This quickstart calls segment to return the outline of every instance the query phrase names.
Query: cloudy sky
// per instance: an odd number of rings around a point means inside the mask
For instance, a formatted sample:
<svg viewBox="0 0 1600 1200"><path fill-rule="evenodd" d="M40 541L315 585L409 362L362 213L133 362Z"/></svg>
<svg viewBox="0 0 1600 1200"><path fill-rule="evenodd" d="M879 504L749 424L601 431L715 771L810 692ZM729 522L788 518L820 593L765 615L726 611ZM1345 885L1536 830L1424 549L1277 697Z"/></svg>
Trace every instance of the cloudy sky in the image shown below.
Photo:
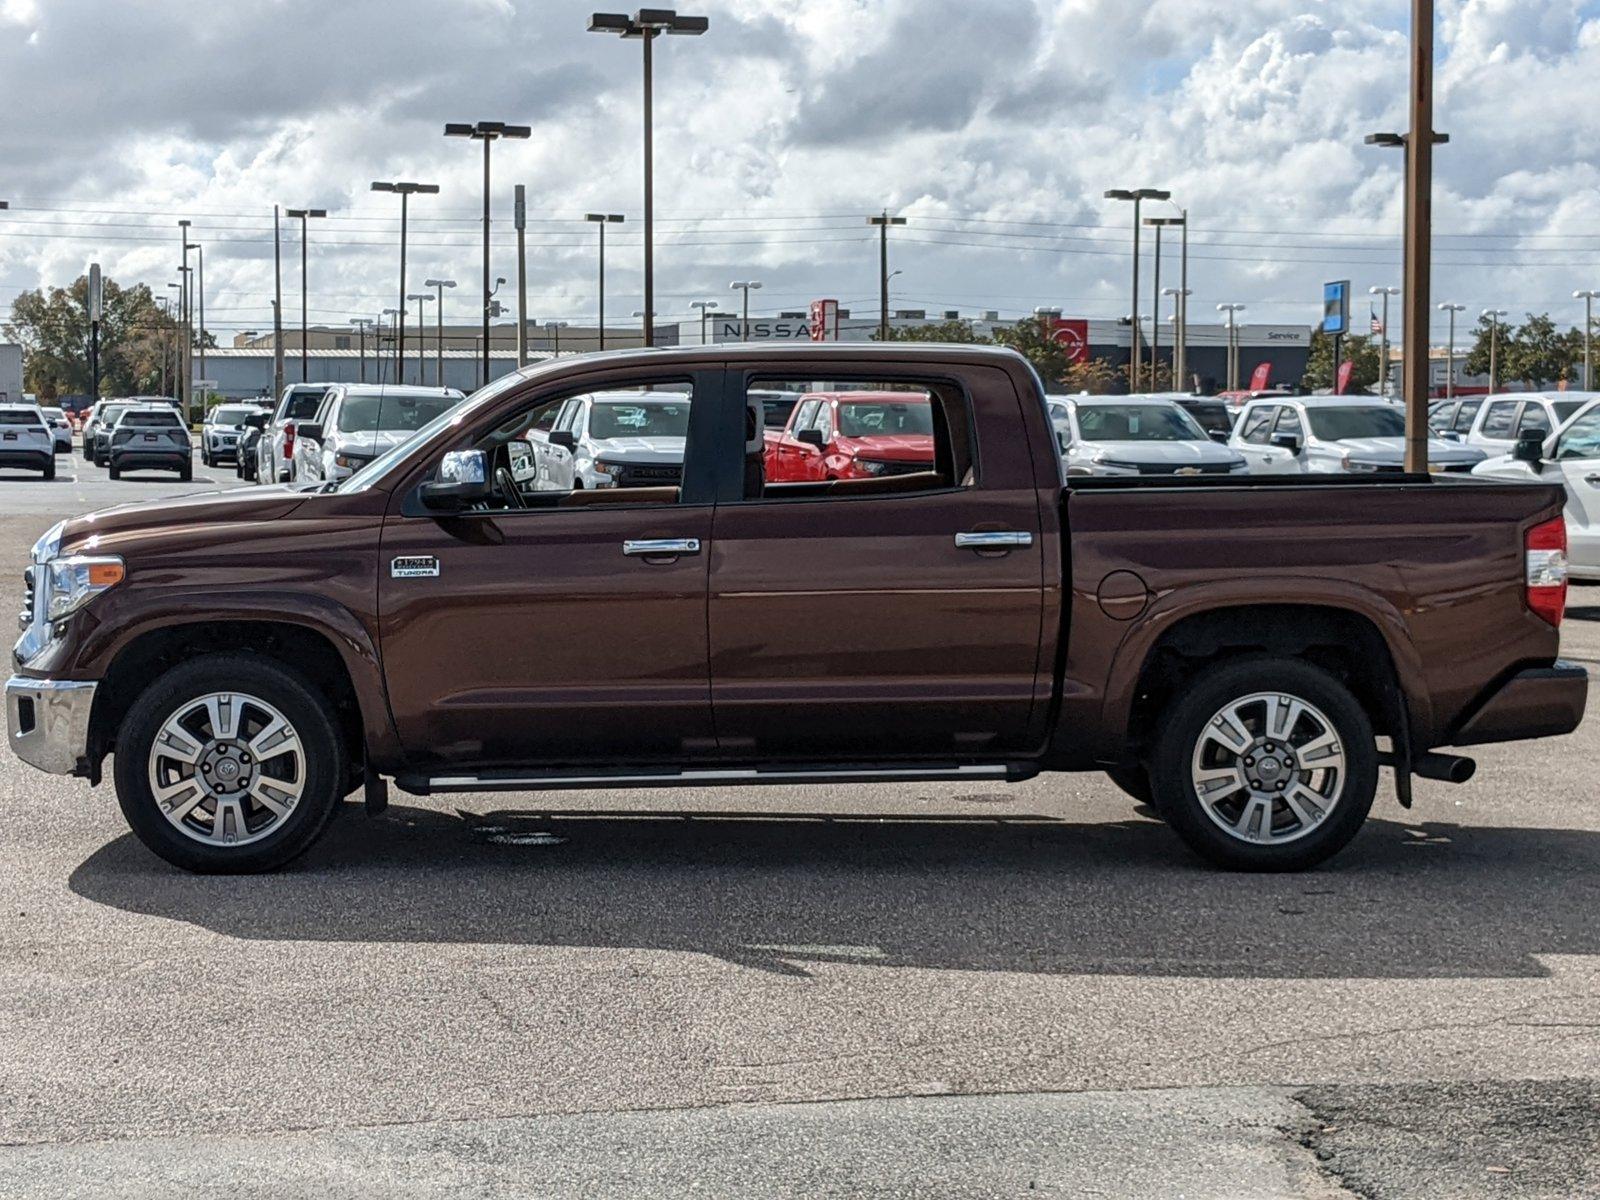
<svg viewBox="0 0 1600 1200"><path fill-rule="evenodd" d="M657 42L657 307L663 318L690 316L695 298L731 303L730 279L761 278L754 309L770 313L828 295L859 311L875 310L877 257L864 216L885 207L909 218L892 245L895 305L1015 315L1045 304L1091 318L1124 314L1128 303L1128 210L1100 198L1106 187L1165 186L1191 212L1192 313L1241 300L1254 320L1314 321L1323 279L1351 277L1356 289L1399 282L1400 154L1362 146L1365 132L1404 127L1407 2L1390 0L705 0L709 35ZM639 299L640 45L584 32L590 5L522 0L0 0L0 199L0 305L24 288L68 281L94 258L119 282L175 280L180 215L206 245L207 320L220 337L270 325L273 203L327 207L310 244L312 321L338 325L395 303L398 200L368 191L372 179L422 179L444 190L412 205L412 284L441 273L463 281L446 316L467 321L479 275L480 162L471 144L441 137L442 123L487 118L532 124L532 140L496 146L494 273L514 277L511 184L528 186L531 317L592 321L596 310L593 232L584 211L626 213L610 254L608 314L625 321ZM1438 126L1452 135L1437 157L1435 298L1577 318L1571 291L1600 284L1600 0L1439 0ZM298 246L289 238L284 259L287 314L297 314Z"/></svg>

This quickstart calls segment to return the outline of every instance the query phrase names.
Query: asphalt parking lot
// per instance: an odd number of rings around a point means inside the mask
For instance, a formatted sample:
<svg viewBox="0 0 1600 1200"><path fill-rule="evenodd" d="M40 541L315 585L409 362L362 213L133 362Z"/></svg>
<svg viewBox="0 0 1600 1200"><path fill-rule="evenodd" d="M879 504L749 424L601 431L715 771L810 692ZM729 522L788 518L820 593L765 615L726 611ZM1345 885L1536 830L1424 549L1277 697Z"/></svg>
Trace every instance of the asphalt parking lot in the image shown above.
<svg viewBox="0 0 1600 1200"><path fill-rule="evenodd" d="M1600 800L1594 786L1600 723L1565 739L1482 750L1478 778L1461 788L1421 781L1410 813L1383 794L1364 833L1327 868L1299 876L1239 876L1206 869L1158 822L1097 776L1047 778L1016 786L898 785L408 798L375 820L351 804L313 852L279 875L253 878L190 878L152 857L127 833L110 790L38 774L0 755L0 1193L36 1196L581 1194L663 1195L1572 1196L1600 1189ZM32 540L59 517L106 505L237 484L231 468L197 468L192 485L153 471L115 482L74 454L53 483L0 471L0 589L17 586ZM1600 663L1600 588L1575 589L1563 640L1568 658Z"/></svg>

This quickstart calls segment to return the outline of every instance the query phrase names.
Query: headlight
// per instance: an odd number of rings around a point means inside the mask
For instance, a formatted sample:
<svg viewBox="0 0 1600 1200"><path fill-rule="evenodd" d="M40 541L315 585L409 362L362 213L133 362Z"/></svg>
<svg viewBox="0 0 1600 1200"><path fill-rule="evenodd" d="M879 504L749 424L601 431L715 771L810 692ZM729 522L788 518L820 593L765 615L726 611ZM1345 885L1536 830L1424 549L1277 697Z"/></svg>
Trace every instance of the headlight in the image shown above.
<svg viewBox="0 0 1600 1200"><path fill-rule="evenodd" d="M1139 464L1128 461L1117 460L1102 454L1095 454L1091 460L1095 465L1109 470L1139 473L1140 469Z"/></svg>
<svg viewBox="0 0 1600 1200"><path fill-rule="evenodd" d="M624 470L623 465L596 460L591 465L594 472L604 478L599 486L611 486L616 484L623 474Z"/></svg>
<svg viewBox="0 0 1600 1200"><path fill-rule="evenodd" d="M349 456L336 454L334 458L335 465L341 468L353 469L363 465L363 460Z"/></svg>
<svg viewBox="0 0 1600 1200"><path fill-rule="evenodd" d="M125 571L123 560L116 556L86 556L74 555L46 563L48 574L48 601L46 617L53 622L77 610L94 597L122 581Z"/></svg>
<svg viewBox="0 0 1600 1200"><path fill-rule="evenodd" d="M877 476L884 474L888 469L889 465L887 462L867 459L857 459L854 464L857 469L868 475Z"/></svg>
<svg viewBox="0 0 1600 1200"><path fill-rule="evenodd" d="M1229 473L1245 473L1248 469L1248 463L1241 459L1229 463L1227 469Z"/></svg>
<svg viewBox="0 0 1600 1200"><path fill-rule="evenodd" d="M59 554L65 520L57 523L44 533L34 544L31 551L31 561L37 564L45 563L53 559Z"/></svg>

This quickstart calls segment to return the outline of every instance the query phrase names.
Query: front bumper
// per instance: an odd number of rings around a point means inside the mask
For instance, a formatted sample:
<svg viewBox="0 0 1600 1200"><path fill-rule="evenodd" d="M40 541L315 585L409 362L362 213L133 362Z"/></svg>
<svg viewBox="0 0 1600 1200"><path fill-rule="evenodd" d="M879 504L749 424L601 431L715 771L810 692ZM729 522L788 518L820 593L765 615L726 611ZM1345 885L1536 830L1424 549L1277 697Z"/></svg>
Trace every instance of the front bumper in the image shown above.
<svg viewBox="0 0 1600 1200"><path fill-rule="evenodd" d="M39 679L13 676L5 684L6 709L10 745L20 759L36 768L52 774L72 774L87 762L87 746L91 712L97 686L96 682Z"/></svg>
<svg viewBox="0 0 1600 1200"><path fill-rule="evenodd" d="M1559 660L1549 667L1524 669L1511 676L1485 700L1450 741L1451 745L1459 746L1556 736L1573 732L1581 722L1586 706L1589 676L1584 667Z"/></svg>

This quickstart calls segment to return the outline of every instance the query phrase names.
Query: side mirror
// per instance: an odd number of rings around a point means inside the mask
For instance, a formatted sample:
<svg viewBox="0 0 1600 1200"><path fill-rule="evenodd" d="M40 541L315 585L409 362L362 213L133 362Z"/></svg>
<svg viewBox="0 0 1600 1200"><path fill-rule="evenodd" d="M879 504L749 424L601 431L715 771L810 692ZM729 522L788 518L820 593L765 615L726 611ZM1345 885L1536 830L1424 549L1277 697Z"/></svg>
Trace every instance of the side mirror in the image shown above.
<svg viewBox="0 0 1600 1200"><path fill-rule="evenodd" d="M1292 455L1298 456L1302 449L1302 441L1298 434L1283 432L1272 434L1270 444L1275 447L1286 450Z"/></svg>
<svg viewBox="0 0 1600 1200"><path fill-rule="evenodd" d="M321 442L324 435L322 423L301 421L296 424L296 438L301 439Z"/></svg>
<svg viewBox="0 0 1600 1200"><path fill-rule="evenodd" d="M821 430L810 428L799 431L795 434L795 440L821 449L825 444Z"/></svg>
<svg viewBox="0 0 1600 1200"><path fill-rule="evenodd" d="M1543 437L1537 433L1528 433L1517 440L1512 451L1512 458L1516 461L1523 462L1537 469L1543 463Z"/></svg>
<svg viewBox="0 0 1600 1200"><path fill-rule="evenodd" d="M577 445L576 435L571 430L558 430L551 432L548 436L548 444L566 449L570 452L575 452Z"/></svg>
<svg viewBox="0 0 1600 1200"><path fill-rule="evenodd" d="M513 440L506 443L506 448L513 479L520 480L530 477L535 471L532 444L525 440Z"/></svg>
<svg viewBox="0 0 1600 1200"><path fill-rule="evenodd" d="M457 450L446 453L440 463L436 478L423 484L419 491L421 501L428 508L440 511L459 511L476 502L486 499L490 491L487 479L487 456L482 450Z"/></svg>

